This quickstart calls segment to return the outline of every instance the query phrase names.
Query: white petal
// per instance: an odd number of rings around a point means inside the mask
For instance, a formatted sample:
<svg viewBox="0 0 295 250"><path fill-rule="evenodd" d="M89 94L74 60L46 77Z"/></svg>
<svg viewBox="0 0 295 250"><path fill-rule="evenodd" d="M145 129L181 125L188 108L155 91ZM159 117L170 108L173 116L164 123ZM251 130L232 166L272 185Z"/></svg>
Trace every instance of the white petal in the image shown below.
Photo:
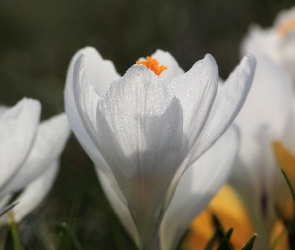
<svg viewBox="0 0 295 250"><path fill-rule="evenodd" d="M292 152L295 153L295 139L294 141L295 135L295 98L293 95L293 100L292 100L290 105L291 107L290 113L288 116L286 124L281 138L282 138L281 140L286 148Z"/></svg>
<svg viewBox="0 0 295 250"><path fill-rule="evenodd" d="M180 152L182 144L182 110L179 101L173 94L172 89L167 86L163 80L158 77L145 67L140 65L134 65L128 70L124 76L117 81L112 83L110 88L102 100L97 111L96 134L95 133L95 124L89 131L93 132L92 136L96 142L97 147L111 168L114 175L125 197L128 202L128 206L134 219L144 220L149 223L156 223L155 214L159 214L164 197L169 184L180 162ZM87 102L87 95L78 97L81 103ZM151 229L147 233L152 233Z"/></svg>
<svg viewBox="0 0 295 250"><path fill-rule="evenodd" d="M290 8L286 10L280 11L276 18L274 22L274 26L278 26L283 24L284 23L289 20L292 21L295 19L295 7L291 7L293 8Z"/></svg>
<svg viewBox="0 0 295 250"><path fill-rule="evenodd" d="M282 67L292 76L294 83L295 78L295 74L294 70L295 64L295 59L293 55L294 55L295 51L294 45L295 41L294 30L295 8L293 7L291 8L280 12L276 18L273 29L276 33L279 38L280 43L278 47L278 53L282 62L279 62ZM282 32L282 27L284 31L284 27L286 32L284 35Z"/></svg>
<svg viewBox="0 0 295 250"><path fill-rule="evenodd" d="M0 105L0 117L10 108L8 106Z"/></svg>
<svg viewBox="0 0 295 250"><path fill-rule="evenodd" d="M264 225L266 215L269 219L273 206L269 206L264 209L261 204L261 197L266 196L269 205L274 200L272 188L278 186L274 185L274 181L281 177L277 168L273 153L273 150L271 145L273 141L283 138L290 116L292 107L292 102L294 97L291 81L280 67L268 58L264 56L257 56L257 67L251 90L243 107L235 120L241 131L241 143L237 165L233 172L230 180L231 183L240 194L244 201L255 224L260 227Z"/></svg>
<svg viewBox="0 0 295 250"><path fill-rule="evenodd" d="M10 199L11 199L12 195L13 194L6 194L8 195L1 196L0 201L0 210L7 206Z"/></svg>
<svg viewBox="0 0 295 250"><path fill-rule="evenodd" d="M165 215L161 228L161 250L175 249L179 240L183 234L188 229L191 222L207 205L210 200L227 179L232 169L234 161L238 148L239 143L238 136L238 129L232 125L217 142L191 166L186 171L181 178L169 207Z"/></svg>
<svg viewBox="0 0 295 250"><path fill-rule="evenodd" d="M251 86L256 64L256 60L253 56L249 54L243 58L239 66L231 73L229 77L224 84L223 94L217 109L211 109L216 112L210 115L210 119L208 119L206 124L197 141L195 145L194 152L193 156L190 162L194 162L199 156L214 144L216 140L220 137L232 122L242 107L244 103Z"/></svg>
<svg viewBox="0 0 295 250"><path fill-rule="evenodd" d="M106 91L109 87L112 81L117 80L120 76L116 71L112 61L103 59L101 55L97 51L95 48L90 47L86 47L86 48L79 50L74 56L70 64L74 63L75 59L81 54L85 55L84 65L85 75L87 75L87 80L89 84L93 86L98 96L102 97ZM74 74L72 73L69 72L69 74Z"/></svg>
<svg viewBox="0 0 295 250"><path fill-rule="evenodd" d="M184 74L184 72L182 68L180 68L177 62L172 55L168 52L163 51L158 49L155 53L151 55L151 57L157 59L161 65L167 66L167 69L163 71L160 75L161 79L162 78L167 82L165 83L170 83L174 78Z"/></svg>
<svg viewBox="0 0 295 250"><path fill-rule="evenodd" d="M39 102L35 100L29 99L24 98L15 105L14 107L10 108L3 113L0 118L0 173L1 171L0 180L0 191L10 179L18 170L21 165L24 161L28 154L32 146L38 126L41 106Z"/></svg>
<svg viewBox="0 0 295 250"><path fill-rule="evenodd" d="M159 210L167 188L179 162L178 158L182 139L182 111L179 102L174 98L171 90L157 77L150 71L143 66L134 65L119 82L113 82L101 105L102 113L98 110L98 121L94 122L96 114L94 110L99 99L96 95L92 86L88 85L83 72L83 58L81 57L76 65L76 97L80 114L83 118L84 124L98 148L109 164L133 214L138 219L139 213L151 213L143 217L140 214L140 219L144 218L154 224L155 220L150 218L156 214L155 210ZM150 201L148 207L142 202ZM146 196L139 197L142 193ZM153 197L153 203L149 197ZM118 195L118 190L114 192Z"/></svg>
<svg viewBox="0 0 295 250"><path fill-rule="evenodd" d="M286 188L282 188L283 180L281 172L275 163L274 157L271 146L272 140L268 130L265 126L257 130L255 141L259 149L256 155L249 155L251 158L251 165L246 165L239 155L235 167L232 172L229 182L235 189L243 200L244 205L251 219L256 231L261 237L257 242L257 249L266 249L274 223L277 217L274 204L279 205L278 200L275 199L275 194L280 192L280 197L286 197L285 195L288 190ZM241 130L241 143L244 136ZM280 184L274 180L277 180L280 179ZM275 189L276 193L272 191Z"/></svg>
<svg viewBox="0 0 295 250"><path fill-rule="evenodd" d="M140 172L153 175L157 172L171 171L177 165L179 156L178 152L181 146L182 132L182 111L179 101L173 96L173 92L157 77L144 67L137 65L133 65L119 81L112 84L101 103L98 113L97 131L99 140L97 142L99 148L102 154L112 167L112 171L120 176L125 176L129 178L134 174ZM126 165L124 169L121 165ZM162 166L158 167L159 162ZM167 168L163 167L167 164Z"/></svg>
<svg viewBox="0 0 295 250"><path fill-rule="evenodd" d="M37 135L34 144L30 153L28 157L18 173L13 177L9 183L2 192L5 193L13 192L17 191L21 189L45 171L48 164L52 162L58 158L61 153L70 134L70 130L66 114L60 114L46 121L42 122L38 129Z"/></svg>
<svg viewBox="0 0 295 250"><path fill-rule="evenodd" d="M121 222L127 231L139 247L139 240L137 230L128 208L122 203L121 199L117 196L116 192L112 187L112 183L109 182L108 178L105 177L103 173L98 170L97 173L99 180L104 192L108 199L113 209L119 218Z"/></svg>
<svg viewBox="0 0 295 250"><path fill-rule="evenodd" d="M274 140L280 138L284 131L292 106L293 94L292 83L285 73L279 67L266 57L258 56L257 59L257 68L252 87L244 106L236 118L235 121L241 129L241 152L240 156L242 160L247 166L252 166L253 156L258 154L260 147L259 143L257 143L257 136L260 130L264 128L268 129Z"/></svg>
<svg viewBox="0 0 295 250"><path fill-rule="evenodd" d="M174 79L171 84L173 86L176 97L180 99L181 105L183 109L183 118L184 144L183 153L186 155L202 129L207 119L216 95L218 84L218 69L214 58L210 55L206 55L204 59L197 62L188 72L181 76Z"/></svg>
<svg viewBox="0 0 295 250"><path fill-rule="evenodd" d="M43 200L47 194L48 194L52 187L56 176L58 172L58 168L59 164L58 161L55 161L48 166L47 165L47 170L40 176L26 187L25 189L17 199L19 202L12 210L14 214L15 221L17 222L21 221L24 217L34 210ZM0 218L0 224L6 223L7 221L6 215Z"/></svg>
<svg viewBox="0 0 295 250"><path fill-rule="evenodd" d="M276 29L271 28L267 29L263 29L257 25L252 25L250 28L248 33L243 40L241 44L241 55L244 55L249 52L254 55L266 55L276 62L282 65L283 61L282 60L282 56L280 50L280 41L281 39Z"/></svg>
<svg viewBox="0 0 295 250"><path fill-rule="evenodd" d="M81 55L77 58L74 69L74 74L73 85L75 102L78 115L83 127L83 132L81 129L77 135L77 136L82 145L85 143L85 149L88 154L95 164L96 168L99 167L100 171L104 172L104 174L112 184L116 180L113 175L112 171L108 165L105 161L100 152L95 144L97 135L96 130L97 124L97 106L100 99L95 90L93 85L89 84L89 81L87 80L90 76L85 75L85 66L84 68L85 56ZM123 203L126 204L126 200L119 188L116 182L115 184L112 187L120 198Z"/></svg>
<svg viewBox="0 0 295 250"><path fill-rule="evenodd" d="M101 83L103 85L106 84L110 85L112 76L113 75L114 80L117 76L116 73L112 66L108 61L102 60L97 56L97 52L93 52L93 49L84 49L77 52L72 59L67 73L66 86L64 95L65 103L65 107L66 113L68 117L70 125L75 135L82 146L92 160L97 165L105 172L111 172L108 166L97 149L89 135L82 121L77 108L74 93L74 81L73 77L74 73L79 76L79 72L74 72L74 66L78 58L84 53L86 58L89 55L92 59L86 59L87 61L92 62L96 55L98 62L94 65L99 64L103 68L107 67L103 64L110 65L108 70L106 71L111 73L107 74L110 76L105 83ZM87 71L89 75L88 78L93 80L96 76L98 80L100 77L96 75L99 74L103 75L104 72L98 70L94 72L88 69ZM88 82L90 86L94 87ZM98 81L96 85L100 84ZM91 63L88 64L91 66ZM94 80L91 81L94 82Z"/></svg>

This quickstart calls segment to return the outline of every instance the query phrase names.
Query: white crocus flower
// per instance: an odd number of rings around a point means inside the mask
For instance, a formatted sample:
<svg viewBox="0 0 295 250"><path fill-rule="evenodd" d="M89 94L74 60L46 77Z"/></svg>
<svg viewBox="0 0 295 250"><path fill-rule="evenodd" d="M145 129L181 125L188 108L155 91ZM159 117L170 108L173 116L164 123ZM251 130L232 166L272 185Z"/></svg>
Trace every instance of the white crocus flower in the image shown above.
<svg viewBox="0 0 295 250"><path fill-rule="evenodd" d="M159 61L149 58L143 63L150 68L140 65L134 65L120 78L111 61L104 60L94 48L86 48L77 52L71 62L68 72L65 93L65 105L70 124L76 136L95 164L105 191L124 225L135 240L141 249L154 249L174 246L175 242L165 243L158 240L168 240L169 236L160 236L160 228L163 223L169 225L172 216L168 214L169 204L173 205L173 194L185 170L193 164L197 164L195 181L205 184L197 187L202 201L195 206L197 213L205 206L208 198L212 196L210 188L215 191L225 179L222 177L209 185L209 176L213 178L215 169L219 169L218 173L227 175L232 164L227 164L221 169L208 163L199 165L197 160L206 152L227 129L241 108L249 90L253 76L256 60L250 55L246 56L225 83L222 94L217 99L218 83L218 71L214 58L210 55L199 61L186 73L180 68L175 60L169 53L158 50L152 57ZM235 129L227 134L229 145L224 145L224 150L231 149L233 156L237 142ZM162 71L165 67L158 66L158 62L168 68ZM183 233L182 224L179 230Z"/></svg>
<svg viewBox="0 0 295 250"><path fill-rule="evenodd" d="M274 22L273 26L268 28L264 29L259 26L255 24L250 27L249 32L244 39L242 43L241 49L241 53L250 52L254 54L254 55L261 54L268 56L277 63L289 73L293 77L293 81L295 84L295 73L294 69L295 65L295 7L291 8L291 9L280 12Z"/></svg>
<svg viewBox="0 0 295 250"><path fill-rule="evenodd" d="M270 238L270 234L276 218L275 206L280 206L283 211L286 204L286 200L290 193L284 179L276 162L273 148L274 142L279 142L295 153L294 114L294 98L292 84L290 79L284 70L266 56L257 56L257 66L251 90L243 107L235 120L240 129L241 135L241 143L237 161L238 163L232 172L231 182L241 195L258 234L257 240L255 244L257 249L266 249L269 243Z"/></svg>
<svg viewBox="0 0 295 250"><path fill-rule="evenodd" d="M2 106L0 109L0 152L1 156L0 173L0 210L6 206L15 192L23 190L17 198L18 204L13 209L16 221L20 221L23 217L34 209L42 200L51 188L58 169L58 159L69 136L70 130L66 115L62 114L56 116L39 124L41 106L39 102L35 100L24 98L13 107L10 108ZM7 221L3 215L0 219L1 224Z"/></svg>

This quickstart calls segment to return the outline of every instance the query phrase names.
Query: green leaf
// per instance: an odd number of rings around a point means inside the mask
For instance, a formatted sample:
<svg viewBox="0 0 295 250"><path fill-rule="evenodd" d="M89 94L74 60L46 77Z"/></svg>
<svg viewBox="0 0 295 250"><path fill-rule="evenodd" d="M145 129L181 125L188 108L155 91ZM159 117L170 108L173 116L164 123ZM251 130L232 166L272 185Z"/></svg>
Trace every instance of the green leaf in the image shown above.
<svg viewBox="0 0 295 250"><path fill-rule="evenodd" d="M205 248L205 250L212 250L215 242L219 239L219 230L218 227L208 243Z"/></svg>
<svg viewBox="0 0 295 250"><path fill-rule="evenodd" d="M253 234L251 238L250 238L246 244L242 249L243 250L252 250L254 245L254 242L257 236L257 234Z"/></svg>
<svg viewBox="0 0 295 250"><path fill-rule="evenodd" d="M70 216L68 222L69 225L73 228L74 228L78 212L79 212L81 202L82 198L82 191L81 191L77 193L74 200L73 204L71 208Z"/></svg>
<svg viewBox="0 0 295 250"><path fill-rule="evenodd" d="M14 248L13 239L11 230L9 230L6 237L5 244L3 250L13 250Z"/></svg>
<svg viewBox="0 0 295 250"><path fill-rule="evenodd" d="M295 192L293 187L287 175L283 169L281 169L282 172L285 178L291 192L294 202L295 202Z"/></svg>
<svg viewBox="0 0 295 250"><path fill-rule="evenodd" d="M18 230L17 225L14 218L13 213L10 211L8 214L9 218L9 222L10 228L9 232L7 236L4 249L7 250L22 250L21 245Z"/></svg>
<svg viewBox="0 0 295 250"><path fill-rule="evenodd" d="M67 222L63 222L62 225L62 229L59 233L59 237L57 249L60 250L65 250L72 249L70 240L68 235L63 225Z"/></svg>
<svg viewBox="0 0 295 250"><path fill-rule="evenodd" d="M80 244L74 235L73 230L70 226L71 225L65 224L64 226L67 233L74 247L74 249L78 250L82 250L82 248Z"/></svg>
<svg viewBox="0 0 295 250"><path fill-rule="evenodd" d="M221 227L219 227L219 231L220 231L222 235L222 239L218 248L216 249L219 250L232 250L232 248L229 242L229 240L232 234L233 230L233 228L231 228L226 232L228 233L224 233L224 232Z"/></svg>
<svg viewBox="0 0 295 250"><path fill-rule="evenodd" d="M229 240L232 234L233 230L233 228L230 228L225 235L227 240ZM223 229L222 232L223 234Z"/></svg>
<svg viewBox="0 0 295 250"><path fill-rule="evenodd" d="M82 246L81 245L75 236L74 229L75 224L78 212L80 207L82 196L82 192L81 192L76 195L76 196L72 205L69 217L68 222L63 222L61 226L62 226L62 228L59 234L58 248L56 249L61 250L67 250L69 249L82 250Z"/></svg>

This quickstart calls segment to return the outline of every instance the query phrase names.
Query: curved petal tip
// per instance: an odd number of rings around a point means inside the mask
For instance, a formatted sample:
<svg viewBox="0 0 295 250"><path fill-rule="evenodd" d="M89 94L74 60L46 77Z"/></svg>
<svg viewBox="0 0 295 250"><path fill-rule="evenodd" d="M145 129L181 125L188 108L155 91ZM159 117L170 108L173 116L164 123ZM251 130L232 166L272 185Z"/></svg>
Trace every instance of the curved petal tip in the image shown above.
<svg viewBox="0 0 295 250"><path fill-rule="evenodd" d="M242 58L242 59L239 66L243 68L243 70L248 76L251 80L251 82L252 82L254 75L256 67L256 59L254 55L249 52Z"/></svg>

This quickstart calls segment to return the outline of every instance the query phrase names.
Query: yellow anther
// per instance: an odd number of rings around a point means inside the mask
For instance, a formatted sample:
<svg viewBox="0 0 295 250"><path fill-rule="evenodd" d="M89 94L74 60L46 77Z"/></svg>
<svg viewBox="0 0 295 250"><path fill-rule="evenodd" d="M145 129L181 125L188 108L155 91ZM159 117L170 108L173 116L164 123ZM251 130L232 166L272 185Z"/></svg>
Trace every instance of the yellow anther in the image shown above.
<svg viewBox="0 0 295 250"><path fill-rule="evenodd" d="M286 21L279 26L278 27L277 29L280 35L284 37L285 37L291 32L295 30L295 19L290 19Z"/></svg>
<svg viewBox="0 0 295 250"><path fill-rule="evenodd" d="M146 57L146 60L141 61L137 61L136 64L140 64L145 66L149 69L153 71L155 74L159 76L162 72L163 71L167 69L167 68L168 67L163 65L159 66L159 62L155 59L151 57Z"/></svg>

